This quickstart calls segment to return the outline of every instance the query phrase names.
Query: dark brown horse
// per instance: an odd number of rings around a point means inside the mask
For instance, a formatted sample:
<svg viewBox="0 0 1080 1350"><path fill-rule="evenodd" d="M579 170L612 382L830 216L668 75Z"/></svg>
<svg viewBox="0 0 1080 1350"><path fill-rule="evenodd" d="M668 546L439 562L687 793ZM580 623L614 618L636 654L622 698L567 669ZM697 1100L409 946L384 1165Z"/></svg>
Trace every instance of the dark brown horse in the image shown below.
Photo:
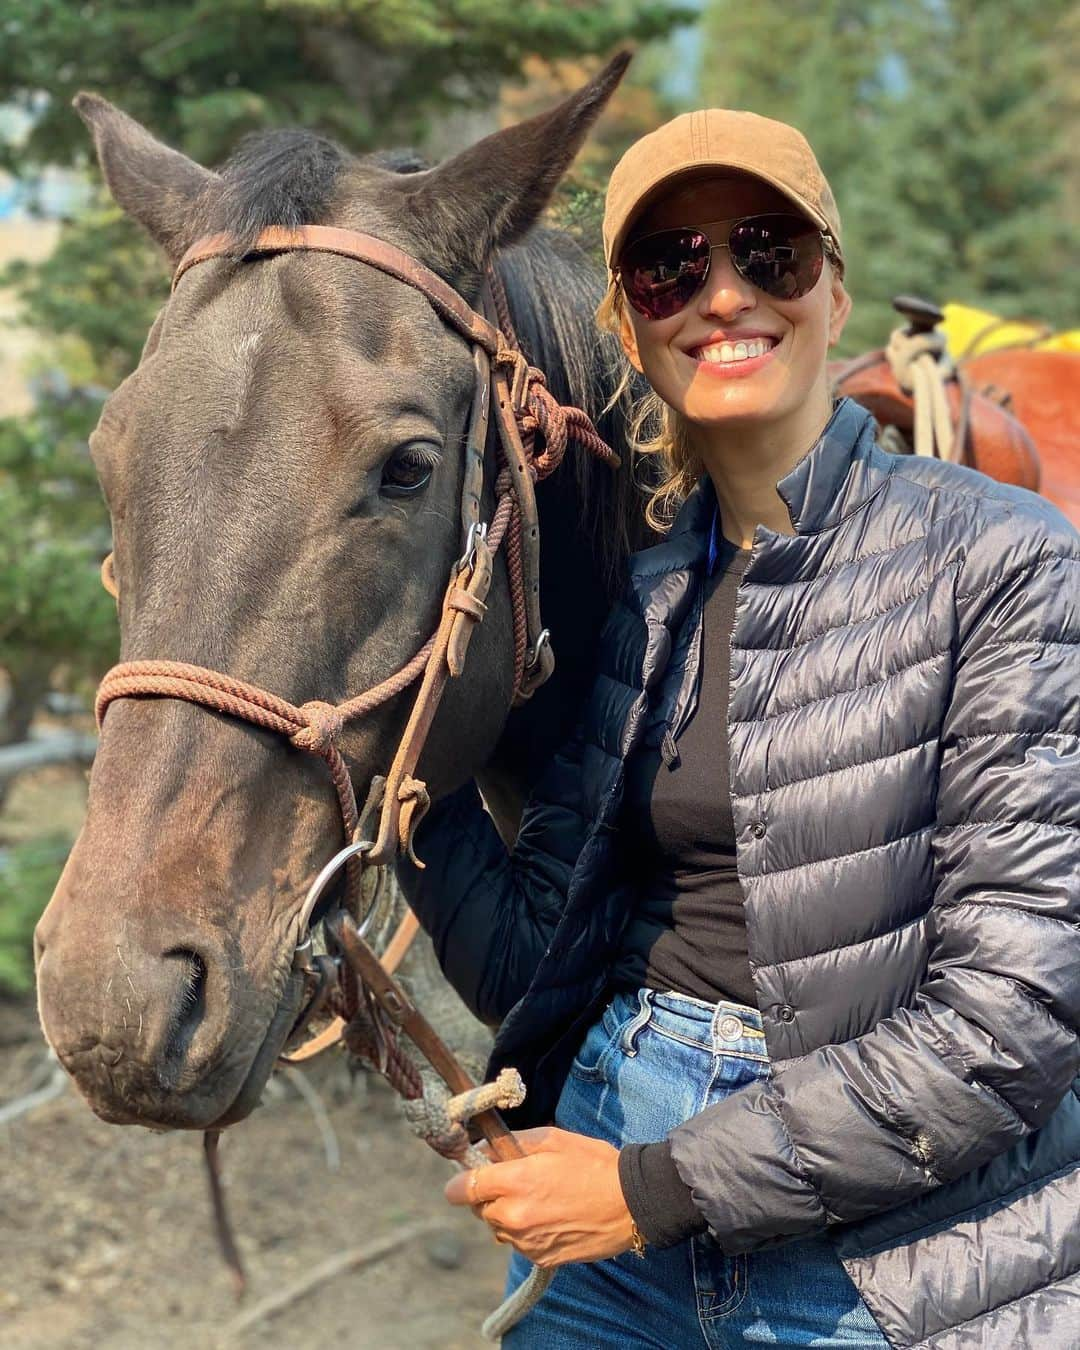
<svg viewBox="0 0 1080 1350"><path fill-rule="evenodd" d="M290 253L244 261L215 260L191 271L156 318L138 367L109 399L90 443L113 520L123 660L167 659L214 667L293 701L342 701L403 666L434 629L448 572L460 549L458 505L474 369L468 348L417 291L361 262L327 254ZM325 766L264 731L173 699L125 699L111 706L92 775L87 820L36 935L40 1012L47 1037L95 1111L109 1121L204 1129L238 1120L253 1107L297 1014L302 990L290 967L308 881L342 840ZM368 232L405 250L475 301L485 265L495 257L521 342L558 397L598 415L618 380L617 353L591 322L603 285L570 238L531 228L626 67L622 56L555 110L498 133L432 169L405 155L354 158L309 132L272 132L246 144L216 173L171 150L99 97L79 97L114 199L147 228L174 265L194 238L223 229L243 245L269 225L330 224ZM438 793L479 772L505 829L579 704L596 629L611 600L607 589L641 517L625 453L619 474L592 462L563 466L540 488L542 601L558 655L555 678L511 716L512 618L501 562L464 679L451 683L424 755L422 775ZM408 692L345 731L340 743L358 791L385 768L409 708ZM626 407L616 408L599 429L619 451Z"/></svg>

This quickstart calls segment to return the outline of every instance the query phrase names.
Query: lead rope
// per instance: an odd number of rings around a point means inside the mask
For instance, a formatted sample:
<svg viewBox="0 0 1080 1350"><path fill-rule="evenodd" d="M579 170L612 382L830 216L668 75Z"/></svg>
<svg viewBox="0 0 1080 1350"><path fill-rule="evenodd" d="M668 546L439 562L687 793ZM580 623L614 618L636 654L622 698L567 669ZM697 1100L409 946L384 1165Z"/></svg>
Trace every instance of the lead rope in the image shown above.
<svg viewBox="0 0 1080 1350"><path fill-rule="evenodd" d="M493 1083L483 1084L465 1093L451 1096L443 1084L430 1075L422 1075L423 1085L420 1097L403 1102L403 1111L410 1126L418 1137L463 1171L493 1165L485 1153L470 1143L464 1126L475 1114L488 1109L507 1110L521 1105L525 1098L525 1089L519 1074L513 1068L504 1068ZM556 1272L532 1265L523 1281L482 1323L481 1334L488 1341L497 1342L541 1300Z"/></svg>

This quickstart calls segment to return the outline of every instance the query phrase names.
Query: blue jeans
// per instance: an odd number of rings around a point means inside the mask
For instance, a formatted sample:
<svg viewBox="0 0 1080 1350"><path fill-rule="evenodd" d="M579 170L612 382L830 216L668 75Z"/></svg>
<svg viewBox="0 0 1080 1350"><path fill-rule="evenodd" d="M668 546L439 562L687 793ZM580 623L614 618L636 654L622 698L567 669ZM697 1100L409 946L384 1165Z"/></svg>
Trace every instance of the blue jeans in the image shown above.
<svg viewBox="0 0 1080 1350"><path fill-rule="evenodd" d="M597 1263L563 1265L542 1300L502 1341L507 1350L627 1350L632 1347L678 1350L701 1345L711 1350L743 1345L887 1348L886 1341L824 1234L729 1258L706 1233L665 1250L648 1249L644 1259L630 1253ZM559 1127L619 1144L660 1140L691 1115L767 1075L768 1060L759 1012L731 1003L710 1004L680 995L643 990L637 994L619 993L588 1033L572 1066L555 1115ZM514 1252L509 1271L508 1292L524 1278L528 1262Z"/></svg>

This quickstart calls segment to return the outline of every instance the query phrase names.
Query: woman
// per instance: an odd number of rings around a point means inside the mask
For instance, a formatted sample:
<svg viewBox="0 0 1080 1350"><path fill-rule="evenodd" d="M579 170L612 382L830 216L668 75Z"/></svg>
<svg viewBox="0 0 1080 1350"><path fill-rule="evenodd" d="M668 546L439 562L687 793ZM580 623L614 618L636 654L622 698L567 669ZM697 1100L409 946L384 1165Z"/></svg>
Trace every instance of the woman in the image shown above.
<svg viewBox="0 0 1080 1350"><path fill-rule="evenodd" d="M527 1158L455 1176L446 1190L514 1248L512 1283L534 1262L560 1268L548 1293L506 1339L512 1347L799 1345L1060 1346L1080 1344L1080 1047L1080 854L1080 538L1048 502L957 465L882 452L870 416L846 400L832 406L825 362L849 312L836 204L807 143L794 129L747 113L712 110L681 116L635 144L613 171L603 231L612 284L599 316L649 383L666 481L649 506L654 519L682 502L664 541L632 557L628 589L601 636L597 678L573 743L559 754L526 810L515 849L507 856L471 785L436 806L417 839L426 872L402 865L401 878L451 980L479 1015L501 1024L491 1067L516 1064L530 1088L520 1122L556 1125L522 1132Z"/></svg>

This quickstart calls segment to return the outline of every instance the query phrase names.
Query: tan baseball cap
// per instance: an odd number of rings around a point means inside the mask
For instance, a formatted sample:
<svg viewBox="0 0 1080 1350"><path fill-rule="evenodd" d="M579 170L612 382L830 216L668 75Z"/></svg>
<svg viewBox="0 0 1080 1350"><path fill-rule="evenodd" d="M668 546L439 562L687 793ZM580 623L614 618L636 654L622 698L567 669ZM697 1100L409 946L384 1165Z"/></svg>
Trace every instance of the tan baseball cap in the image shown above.
<svg viewBox="0 0 1080 1350"><path fill-rule="evenodd" d="M825 233L838 256L842 259L840 221L835 199L806 138L792 126L748 111L721 109L705 109L682 114L633 143L616 164L607 187L603 225L603 239L607 266L612 269L634 217L664 187L677 178L707 169L723 169L748 173L770 184L786 196Z"/></svg>

